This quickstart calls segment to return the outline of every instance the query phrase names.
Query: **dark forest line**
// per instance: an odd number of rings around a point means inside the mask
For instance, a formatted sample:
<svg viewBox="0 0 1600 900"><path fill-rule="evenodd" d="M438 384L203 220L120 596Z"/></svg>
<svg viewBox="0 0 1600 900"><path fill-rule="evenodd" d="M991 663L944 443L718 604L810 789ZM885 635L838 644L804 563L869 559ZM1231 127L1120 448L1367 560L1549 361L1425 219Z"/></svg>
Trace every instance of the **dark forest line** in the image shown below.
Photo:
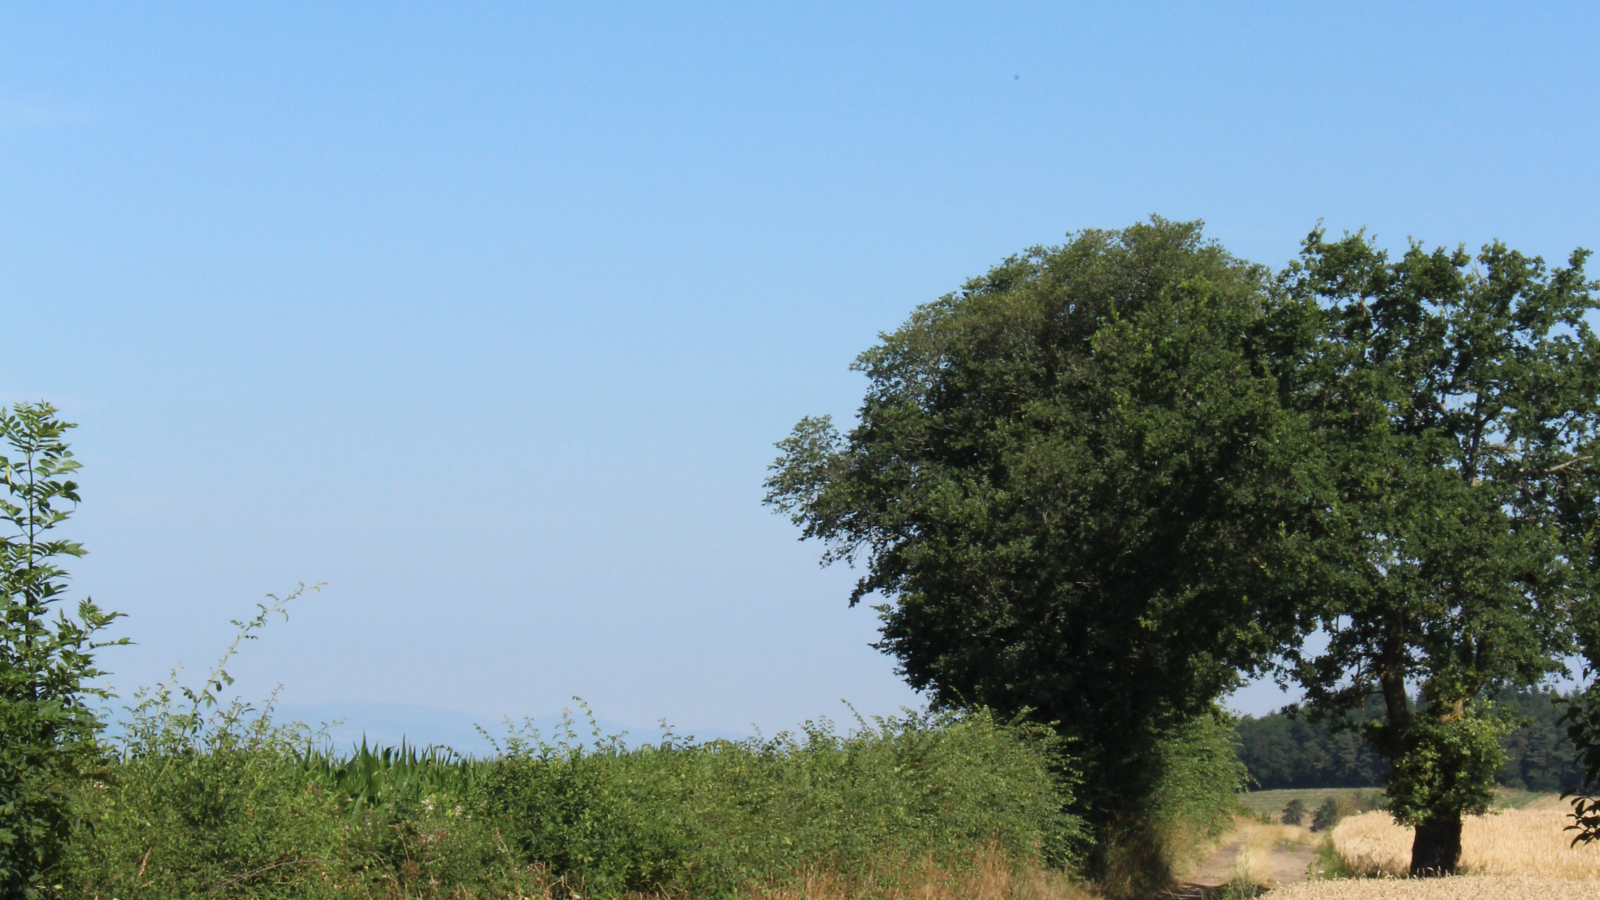
<svg viewBox="0 0 1600 900"><path fill-rule="evenodd" d="M1374 697L1360 713L1350 715L1350 728L1312 722L1292 707L1260 717L1244 716L1239 723L1239 757L1249 771L1255 787L1262 790L1345 787L1382 787L1389 767L1358 730L1359 725L1383 718L1382 700ZM1502 786L1534 791L1575 791L1583 784L1583 772L1577 762L1577 752L1567 734L1567 725L1560 720L1572 698L1556 691L1548 689L1507 692L1496 699L1500 708L1520 724L1500 738L1506 758L1495 779Z"/></svg>

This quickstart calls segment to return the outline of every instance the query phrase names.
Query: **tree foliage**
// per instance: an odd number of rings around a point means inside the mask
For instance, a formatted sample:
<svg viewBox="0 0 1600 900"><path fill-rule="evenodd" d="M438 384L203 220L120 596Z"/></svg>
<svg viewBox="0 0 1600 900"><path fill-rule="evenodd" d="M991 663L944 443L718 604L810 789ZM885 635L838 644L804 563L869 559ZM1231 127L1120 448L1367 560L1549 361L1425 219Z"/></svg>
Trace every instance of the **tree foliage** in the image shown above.
<svg viewBox="0 0 1600 900"><path fill-rule="evenodd" d="M1387 761L1371 747L1358 730L1360 724L1381 717L1381 703L1369 703L1365 709L1338 722L1314 721L1298 711L1277 712L1259 717L1244 716L1239 723L1239 755L1256 787L1267 790L1335 787L1381 787L1389 768Z"/></svg>
<svg viewBox="0 0 1600 900"><path fill-rule="evenodd" d="M1486 697L1500 687L1536 684L1560 670L1572 644L1571 614L1589 590L1586 537L1570 527L1571 507L1585 491L1600 419L1600 348L1586 318L1597 305L1580 250L1563 269L1492 243L1476 255L1415 245L1395 261L1360 234L1329 243L1319 230L1307 239L1301 259L1283 275L1287 311L1298 308L1302 320L1289 392L1317 435L1307 466L1321 472L1318 555L1323 586L1313 618L1331 639L1320 652L1290 651L1292 668L1314 710L1341 716L1375 694L1385 699L1386 716L1368 730L1372 741L1393 763L1389 800L1398 820L1419 827L1413 867L1452 870L1459 852L1460 815L1483 810L1502 758L1498 740L1510 724ZM1413 716L1407 693L1412 683L1421 689L1427 707Z"/></svg>
<svg viewBox="0 0 1600 900"><path fill-rule="evenodd" d="M850 602L879 595L883 649L895 657L909 682L942 706L985 705L1055 723L1089 768L1084 790L1099 821L1106 822L1149 796L1157 741L1197 716L1294 635L1305 535L1288 517L1306 510L1296 462L1307 436L1281 404L1276 376L1262 361L1270 275L1203 239L1199 224L1156 220L1120 231L1083 231L1058 248L1033 248L923 308L855 362L871 383L855 427L842 435L828 418L806 418L784 442L767 484L769 502L826 545L824 560L865 564Z"/></svg>
<svg viewBox="0 0 1600 900"><path fill-rule="evenodd" d="M43 403L23 403L0 413L0 437L6 445L0 468L7 494L0 498L0 516L13 530L0 539L0 723L0 895L33 897L59 857L72 825L72 791L78 778L96 762L99 722L86 701L108 695L91 681L102 673L94 667L92 651L113 642L96 642L95 635L117 618L85 598L77 605L76 618L59 609L68 576L56 560L84 555L81 544L53 536L53 530L67 519L79 498L71 475L79 468L63 436L73 425L57 418L55 408Z"/></svg>
<svg viewBox="0 0 1600 900"><path fill-rule="evenodd" d="M856 426L841 435L827 418L805 419L781 445L766 499L827 546L823 560L865 563L852 600L881 596L882 643L912 684L941 704L1029 709L1073 738L1089 765L1088 798L1106 814L1149 792L1150 747L1277 652L1318 718L1337 722L1377 696L1384 710L1364 731L1387 764L1391 810L1419 833L1415 863L1430 871L1454 868L1462 814L1485 808L1514 719L1492 701L1500 691L1544 683L1578 645L1600 655L1600 609L1589 599L1600 537L1600 347L1587 319L1597 305L1580 250L1561 268L1493 243L1476 255L1415 245L1394 261L1361 233L1334 242L1313 231L1297 261L1275 277L1202 240L1198 226L1156 220L1118 232L1081 232L1062 247L1033 249L917 312L856 362L871 383ZM1309 649L1302 638L1318 629L1329 639Z"/></svg>
<svg viewBox="0 0 1600 900"><path fill-rule="evenodd" d="M1245 717L1239 722L1240 756L1254 782L1261 790L1384 786L1390 769L1388 760L1363 736L1363 726L1386 718L1382 697L1371 697L1362 711L1349 713L1344 721L1314 721L1303 713L1278 712L1259 717ZM1576 749L1562 724L1562 712L1575 697L1546 690L1505 690L1493 698L1498 708L1517 725L1499 738L1505 761L1495 775L1495 783L1512 788L1543 792L1575 791L1583 785L1584 774L1576 760ZM1413 697L1413 711L1421 705Z"/></svg>

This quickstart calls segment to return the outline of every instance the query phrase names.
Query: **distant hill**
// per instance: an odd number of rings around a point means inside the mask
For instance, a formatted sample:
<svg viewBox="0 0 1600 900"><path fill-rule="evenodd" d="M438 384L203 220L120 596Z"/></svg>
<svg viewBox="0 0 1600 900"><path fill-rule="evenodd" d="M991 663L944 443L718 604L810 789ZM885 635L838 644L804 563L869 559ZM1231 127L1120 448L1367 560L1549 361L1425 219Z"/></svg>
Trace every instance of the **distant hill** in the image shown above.
<svg viewBox="0 0 1600 900"><path fill-rule="evenodd" d="M1351 787L1381 787L1388 767L1356 731L1307 722L1302 718L1281 711L1260 717L1245 716L1239 723L1239 756L1260 789ZM1558 721L1565 707L1557 704L1565 697L1553 690L1506 692L1499 701L1528 723L1501 738L1508 759L1496 778L1502 785L1533 791L1559 791L1575 789L1583 777L1576 763L1576 752ZM1353 723L1375 720L1383 714L1382 701L1374 698L1362 712L1351 717Z"/></svg>

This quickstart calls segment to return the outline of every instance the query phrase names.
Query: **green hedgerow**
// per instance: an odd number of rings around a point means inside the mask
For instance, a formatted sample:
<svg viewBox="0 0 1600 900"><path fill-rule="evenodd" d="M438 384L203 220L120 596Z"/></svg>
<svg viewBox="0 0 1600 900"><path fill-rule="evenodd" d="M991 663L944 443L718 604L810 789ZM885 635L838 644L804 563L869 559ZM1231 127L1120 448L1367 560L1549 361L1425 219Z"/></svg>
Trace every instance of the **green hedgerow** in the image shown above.
<svg viewBox="0 0 1600 900"><path fill-rule="evenodd" d="M305 728L277 726L237 705L212 709L208 718L174 710L170 688L146 694L134 717L123 754L86 800L92 824L74 839L66 870L69 896L142 896L291 898L401 896L447 890L508 891L560 881L587 896L618 897L641 893L714 898L789 884L818 873L842 882L890 884L930 861L953 870L970 864L976 851L992 847L1014 862L1066 864L1078 822L1064 812L1072 797L1055 737L1046 728L997 722L988 712L879 719L843 736L824 721L769 740L688 744L669 737L659 745L630 749L613 739L581 744L568 733L550 744L531 732L513 732L500 756L483 761L417 751L360 751L348 758L307 750Z"/></svg>

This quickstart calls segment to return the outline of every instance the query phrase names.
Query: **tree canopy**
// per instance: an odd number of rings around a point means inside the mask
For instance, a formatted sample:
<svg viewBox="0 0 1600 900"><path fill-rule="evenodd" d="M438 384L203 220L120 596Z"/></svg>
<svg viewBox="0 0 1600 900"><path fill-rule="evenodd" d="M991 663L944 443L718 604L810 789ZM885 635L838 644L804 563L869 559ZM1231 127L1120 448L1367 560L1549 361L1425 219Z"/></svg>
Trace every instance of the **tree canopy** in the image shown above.
<svg viewBox="0 0 1600 900"><path fill-rule="evenodd" d="M1312 721L1301 711L1289 709L1257 717L1243 716L1238 724L1239 758L1246 765L1254 785L1261 789L1384 787L1390 763L1364 738L1360 725L1381 721L1387 716L1383 698L1374 695L1363 708L1338 721ZM1541 792L1575 791L1582 787L1585 773L1577 766L1575 750L1560 719L1574 697L1548 689L1506 690L1493 697L1498 711L1505 713L1517 726L1499 738L1505 760L1493 779L1497 784L1511 788ZM1425 699L1413 696L1413 709L1425 708Z"/></svg>
<svg viewBox="0 0 1600 900"><path fill-rule="evenodd" d="M828 418L807 418L784 440L768 481L768 501L826 546L825 560L865 563L851 602L879 594L883 649L897 659L906 678L940 705L982 704L1056 723L1089 767L1084 792L1106 818L1134 803L1152 775L1151 751L1161 735L1208 710L1246 672L1257 671L1299 628L1295 593L1305 537L1289 516L1306 513L1297 460L1309 435L1280 401L1277 377L1261 360L1272 276L1204 239L1199 224L1156 220L1119 231L1083 231L1058 248L1034 248L923 308L855 362L871 383L856 426L841 435Z"/></svg>
<svg viewBox="0 0 1600 900"><path fill-rule="evenodd" d="M1160 739L1207 712L1243 676L1273 668L1304 686L1312 714L1337 721L1377 699L1384 712L1364 733L1388 764L1387 784L1397 819L1418 826L1417 871L1454 869L1462 814L1483 808L1503 758L1498 739L1512 724L1491 702L1501 691L1544 683L1579 644L1600 658L1600 612L1590 598L1600 524L1596 442L1600 429L1600 347L1586 320L1597 304L1581 250L1560 268L1493 243L1477 255L1415 246L1393 261L1362 233L1331 242L1314 230L1297 261L1278 274L1233 257L1190 224L1157 219L1122 230L1077 232L1061 247L1031 249L917 311L855 362L870 382L856 425L842 434L827 417L804 419L783 442L767 483L767 501L825 545L824 560L864 566L850 603L877 596L882 642L910 683L942 706L986 705L1054 723L1084 760L1090 817L1108 823L1134 808L1149 789Z"/></svg>
<svg viewBox="0 0 1600 900"><path fill-rule="evenodd" d="M1330 641L1315 653L1291 646L1289 660L1313 710L1342 715L1381 695L1387 715L1368 730L1371 740L1393 762L1387 788L1397 820L1417 826L1413 871L1454 871L1462 815L1487 808L1494 775L1504 761L1497 738L1510 726L1488 700L1498 688L1535 685L1563 669L1565 656L1574 650L1572 615L1591 590L1586 537L1571 527L1571 502L1585 495L1593 444L1600 431L1600 346L1586 319L1597 305L1580 250L1563 269L1492 243L1476 255L1415 245L1394 261L1361 234L1328 243L1319 230L1307 239L1301 259L1282 275L1285 307L1313 324L1283 370L1292 380L1286 392L1317 437L1303 466L1321 473L1316 550L1320 586L1309 612ZM1420 688L1427 707L1413 716L1407 686Z"/></svg>

